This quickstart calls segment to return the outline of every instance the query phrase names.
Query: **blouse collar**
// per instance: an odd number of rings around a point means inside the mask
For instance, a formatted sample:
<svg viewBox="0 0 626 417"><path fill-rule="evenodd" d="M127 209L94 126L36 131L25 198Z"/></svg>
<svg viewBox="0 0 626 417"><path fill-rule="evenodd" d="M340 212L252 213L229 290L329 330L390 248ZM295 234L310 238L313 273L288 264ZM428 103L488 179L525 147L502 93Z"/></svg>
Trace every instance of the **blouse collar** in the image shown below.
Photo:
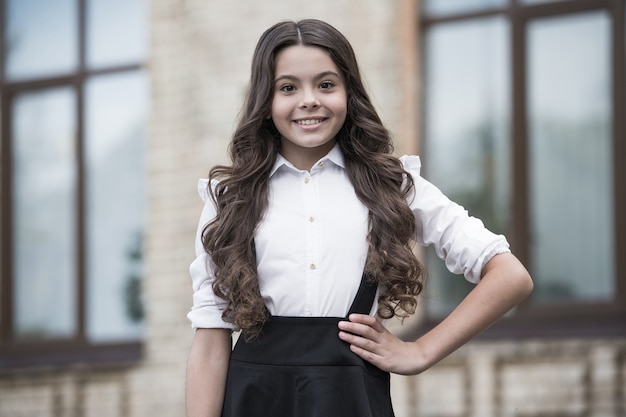
<svg viewBox="0 0 626 417"><path fill-rule="evenodd" d="M335 144L328 154L320 159L314 166L318 165L321 162L329 161L338 166L345 169L344 157L338 144ZM271 178L280 168L284 166L293 170L301 171L292 164L279 153L272 169L269 175Z"/></svg>

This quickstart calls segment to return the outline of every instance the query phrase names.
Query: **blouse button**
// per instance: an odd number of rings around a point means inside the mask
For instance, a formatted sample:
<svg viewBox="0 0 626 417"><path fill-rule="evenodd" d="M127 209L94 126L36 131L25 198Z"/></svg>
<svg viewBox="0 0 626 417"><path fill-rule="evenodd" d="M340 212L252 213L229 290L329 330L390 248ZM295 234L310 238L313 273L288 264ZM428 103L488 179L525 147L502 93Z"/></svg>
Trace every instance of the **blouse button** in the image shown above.
<svg viewBox="0 0 626 417"><path fill-rule="evenodd" d="M311 216L308 218L309 222L314 222L315 218L314 216Z"/></svg>
<svg viewBox="0 0 626 417"><path fill-rule="evenodd" d="M310 180L310 179L309 177L305 177L304 182L306 184L308 184Z"/></svg>
<svg viewBox="0 0 626 417"><path fill-rule="evenodd" d="M322 161L318 163L318 167L320 167L320 168L324 166L324 162Z"/></svg>
<svg viewBox="0 0 626 417"><path fill-rule="evenodd" d="M314 270L315 268L316 270L316 265L313 263L310 264L310 269Z"/></svg>

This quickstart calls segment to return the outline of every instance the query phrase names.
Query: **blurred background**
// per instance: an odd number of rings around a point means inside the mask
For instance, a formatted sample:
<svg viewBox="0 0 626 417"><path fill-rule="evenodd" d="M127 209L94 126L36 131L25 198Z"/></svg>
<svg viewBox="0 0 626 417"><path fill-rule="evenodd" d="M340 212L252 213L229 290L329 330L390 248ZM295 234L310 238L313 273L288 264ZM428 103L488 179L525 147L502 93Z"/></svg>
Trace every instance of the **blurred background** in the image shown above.
<svg viewBox="0 0 626 417"><path fill-rule="evenodd" d="M252 52L260 33L279 20L314 17L329 21L351 40L376 107L394 136L397 154L421 154L424 176L496 231L505 234L535 280L535 290L530 299L474 341L419 377L393 377L393 394L397 417L579 416L584 417L626 417L626 13L624 0L274 0L0 0L0 417L118 416L122 417L179 416L184 414L184 366L193 331L185 317L191 305L191 282L188 272L201 205L195 184L214 164L226 162L226 151L247 83ZM393 329L404 338L414 337L434 326L472 289L461 276L452 276L430 250L420 251L429 268L429 280L416 317Z"/></svg>

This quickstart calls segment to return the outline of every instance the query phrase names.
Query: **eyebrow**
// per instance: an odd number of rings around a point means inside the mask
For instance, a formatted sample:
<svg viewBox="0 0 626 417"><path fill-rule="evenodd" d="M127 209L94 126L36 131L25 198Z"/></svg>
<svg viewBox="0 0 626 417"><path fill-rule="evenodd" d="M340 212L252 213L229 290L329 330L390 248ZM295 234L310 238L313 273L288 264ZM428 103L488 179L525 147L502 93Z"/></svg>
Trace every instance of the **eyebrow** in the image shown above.
<svg viewBox="0 0 626 417"><path fill-rule="evenodd" d="M339 74L333 71L325 71L319 74L317 74L314 78L314 80L319 80L324 78L328 76L332 76L336 77L340 79L341 78ZM284 80L297 81L299 80L299 78L295 76L287 74L283 75L281 75L276 78L274 82L277 83Z"/></svg>

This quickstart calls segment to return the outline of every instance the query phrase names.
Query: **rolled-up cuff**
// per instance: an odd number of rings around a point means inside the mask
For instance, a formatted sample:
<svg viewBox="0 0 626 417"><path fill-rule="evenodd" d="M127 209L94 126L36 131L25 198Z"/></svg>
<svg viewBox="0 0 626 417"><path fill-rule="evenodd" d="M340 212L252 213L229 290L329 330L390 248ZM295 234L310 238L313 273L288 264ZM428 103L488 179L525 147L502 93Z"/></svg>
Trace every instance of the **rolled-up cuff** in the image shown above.
<svg viewBox="0 0 626 417"><path fill-rule="evenodd" d="M470 282L477 283L481 280L482 271L487 263L494 257L499 254L511 252L507 241L502 235L498 235L498 239L493 242L483 250L482 254L478 257L472 268L465 272L464 277Z"/></svg>
<svg viewBox="0 0 626 417"><path fill-rule="evenodd" d="M236 326L221 319L221 316L217 316L200 308L192 309L187 315L187 317L191 323L191 327L195 330L199 328L223 328L232 330L236 330Z"/></svg>

